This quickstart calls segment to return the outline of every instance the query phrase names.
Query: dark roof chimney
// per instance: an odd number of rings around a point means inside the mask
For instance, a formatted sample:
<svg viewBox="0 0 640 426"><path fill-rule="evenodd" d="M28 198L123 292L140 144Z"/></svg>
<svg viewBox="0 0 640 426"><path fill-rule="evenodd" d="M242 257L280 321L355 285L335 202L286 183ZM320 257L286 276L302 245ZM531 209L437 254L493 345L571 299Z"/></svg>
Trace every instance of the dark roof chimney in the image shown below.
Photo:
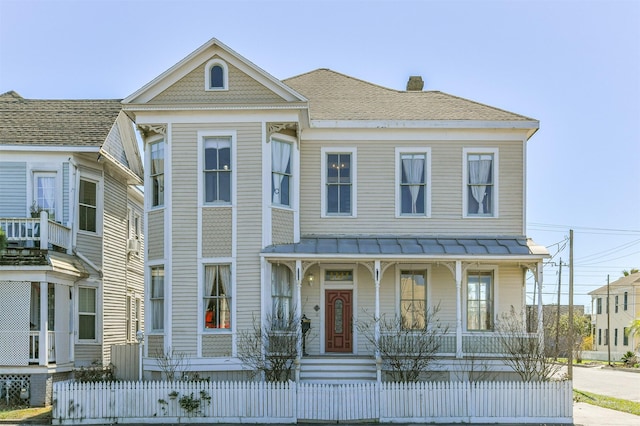
<svg viewBox="0 0 640 426"><path fill-rule="evenodd" d="M409 91L422 91L424 86L424 83L421 76L410 76L408 81L407 84L406 90Z"/></svg>

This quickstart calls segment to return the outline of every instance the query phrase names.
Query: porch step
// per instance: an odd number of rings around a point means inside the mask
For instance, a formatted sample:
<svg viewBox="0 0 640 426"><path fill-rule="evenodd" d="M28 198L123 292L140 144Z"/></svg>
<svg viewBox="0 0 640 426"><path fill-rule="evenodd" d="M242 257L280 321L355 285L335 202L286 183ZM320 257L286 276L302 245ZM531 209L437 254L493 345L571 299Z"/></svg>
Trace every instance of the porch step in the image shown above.
<svg viewBox="0 0 640 426"><path fill-rule="evenodd" d="M346 356L306 356L301 359L300 374L300 381L308 383L321 383L334 384L360 382L368 382L375 381L377 377L375 360L371 357Z"/></svg>

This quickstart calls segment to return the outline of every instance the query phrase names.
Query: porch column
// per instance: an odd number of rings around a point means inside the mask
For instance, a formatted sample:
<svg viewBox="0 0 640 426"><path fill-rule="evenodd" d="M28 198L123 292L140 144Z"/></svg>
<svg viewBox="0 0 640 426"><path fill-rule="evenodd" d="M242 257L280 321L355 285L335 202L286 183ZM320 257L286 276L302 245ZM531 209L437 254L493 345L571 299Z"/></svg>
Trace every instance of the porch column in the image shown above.
<svg viewBox="0 0 640 426"><path fill-rule="evenodd" d="M455 263L455 270L456 292L456 358L462 358L463 354L462 347L462 300L461 302L462 294L462 268L461 261L457 260Z"/></svg>
<svg viewBox="0 0 640 426"><path fill-rule="evenodd" d="M48 350L49 346L48 341L48 282L40 282L40 322L39 341L38 345L39 349L39 365L47 366L48 362Z"/></svg>
<svg viewBox="0 0 640 426"><path fill-rule="evenodd" d="M40 250L48 250L49 239L48 234L48 223L49 215L47 211L40 211Z"/></svg>
<svg viewBox="0 0 640 426"><path fill-rule="evenodd" d="M304 273L301 260L296 260L295 265L296 294L296 313L295 317L297 321L296 327L297 331L297 347L295 381L298 382L300 375L300 365L302 354L302 330L301 323L302 313L301 285L303 278L302 274Z"/></svg>
<svg viewBox="0 0 640 426"><path fill-rule="evenodd" d="M543 278L543 269L542 262L538 262L536 269L536 276L538 283L538 303L537 310L538 314L537 329L538 339L542 348L544 345L543 318L542 292Z"/></svg>
<svg viewBox="0 0 640 426"><path fill-rule="evenodd" d="M375 355L377 375L377 381L381 383L381 363L379 347L380 333L380 290L381 270L380 261L375 259L374 266L375 299L374 315L375 315L374 335L375 343Z"/></svg>

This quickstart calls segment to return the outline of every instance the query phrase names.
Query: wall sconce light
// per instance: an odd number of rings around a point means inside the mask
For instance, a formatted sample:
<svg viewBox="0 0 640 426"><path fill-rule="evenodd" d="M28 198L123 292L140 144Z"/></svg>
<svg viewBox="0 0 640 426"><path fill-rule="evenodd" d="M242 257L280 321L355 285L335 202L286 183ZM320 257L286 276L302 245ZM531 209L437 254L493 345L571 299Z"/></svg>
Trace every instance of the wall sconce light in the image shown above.
<svg viewBox="0 0 640 426"><path fill-rule="evenodd" d="M307 281L309 286L313 286L314 280L314 275L311 273L307 275Z"/></svg>

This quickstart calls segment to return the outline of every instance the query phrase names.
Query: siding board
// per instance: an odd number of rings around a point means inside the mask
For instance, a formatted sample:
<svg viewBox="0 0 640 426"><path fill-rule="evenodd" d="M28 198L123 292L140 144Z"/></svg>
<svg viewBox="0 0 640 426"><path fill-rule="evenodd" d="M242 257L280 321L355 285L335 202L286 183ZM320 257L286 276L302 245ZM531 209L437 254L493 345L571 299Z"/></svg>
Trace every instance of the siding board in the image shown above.
<svg viewBox="0 0 640 426"><path fill-rule="evenodd" d="M28 211L27 200L27 173L26 168L27 164L24 162L0 162L0 217L25 217Z"/></svg>

